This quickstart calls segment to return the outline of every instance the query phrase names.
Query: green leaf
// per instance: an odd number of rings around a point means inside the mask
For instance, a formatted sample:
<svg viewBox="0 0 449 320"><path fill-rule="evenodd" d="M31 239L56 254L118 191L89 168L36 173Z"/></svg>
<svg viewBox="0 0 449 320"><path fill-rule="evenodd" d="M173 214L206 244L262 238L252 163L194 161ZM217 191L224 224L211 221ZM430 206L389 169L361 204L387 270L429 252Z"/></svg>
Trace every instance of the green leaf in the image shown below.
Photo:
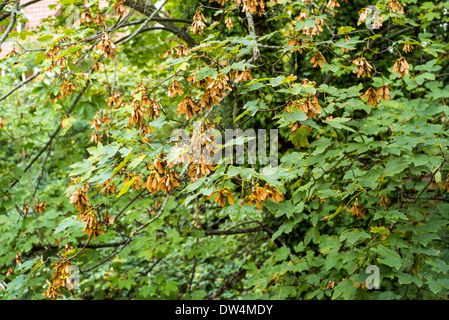
<svg viewBox="0 0 449 320"><path fill-rule="evenodd" d="M397 269L401 268L403 264L401 258L395 251L390 249L383 245L379 245L375 248L372 250L378 253L379 253L380 257L377 261L388 266L393 267Z"/></svg>
<svg viewBox="0 0 449 320"><path fill-rule="evenodd" d="M196 81L198 81L202 80L208 76L215 78L218 74L218 72L214 69L208 68L210 67L205 67L193 73L197 75Z"/></svg>
<svg viewBox="0 0 449 320"><path fill-rule="evenodd" d="M342 245L337 236L329 236L325 235L324 237L323 235L324 240L322 240L319 247L320 247L320 253L325 254L333 253L338 252L338 251Z"/></svg>
<svg viewBox="0 0 449 320"><path fill-rule="evenodd" d="M110 168L106 168L104 169L99 171L93 176L88 180L89 183L102 184L113 176L113 170L110 169Z"/></svg>
<svg viewBox="0 0 449 320"><path fill-rule="evenodd" d="M269 81L272 87L275 87L281 84L282 84L282 83L285 78L284 76L279 76L275 78L270 78L270 80Z"/></svg>
<svg viewBox="0 0 449 320"><path fill-rule="evenodd" d="M159 116L159 117L152 121L147 124L151 127L153 127L159 129L163 128L166 124L167 123L166 118L165 116Z"/></svg>
<svg viewBox="0 0 449 320"><path fill-rule="evenodd" d="M289 124L295 123L297 121L303 121L307 120L307 115L302 111L296 111L292 113L288 112L286 112L282 113L275 116L274 119L280 119L280 127L286 126Z"/></svg>
<svg viewBox="0 0 449 320"><path fill-rule="evenodd" d="M288 219L294 216L295 212L300 207L295 207L291 201L275 202L270 199L264 202L264 206L272 213L277 217L277 218L285 215Z"/></svg>
<svg viewBox="0 0 449 320"><path fill-rule="evenodd" d="M81 175L82 179L85 179L90 176L90 174L94 171L95 167L91 162L85 159L82 160L84 161L76 163L70 166L73 169L69 175L70 176L76 176Z"/></svg>
<svg viewBox="0 0 449 320"><path fill-rule="evenodd" d="M307 245L312 240L314 244L316 244L320 243L320 235L319 231L317 227L311 227L306 233L304 239L304 244Z"/></svg>
<svg viewBox="0 0 449 320"><path fill-rule="evenodd" d="M390 230L384 227L385 226L376 227L378 226L373 226L370 228L370 232L375 233L377 233L381 235L386 235L390 234Z"/></svg>
<svg viewBox="0 0 449 320"><path fill-rule="evenodd" d="M355 27L349 26L343 26L338 28L338 34L343 34L348 33L357 29L353 28Z"/></svg>
<svg viewBox="0 0 449 320"><path fill-rule="evenodd" d="M54 231L54 234L60 233L68 228L72 229L84 229L85 227L85 222L84 222L77 220L75 216L73 216L63 220L56 228Z"/></svg>
<svg viewBox="0 0 449 320"><path fill-rule="evenodd" d="M332 46L339 47L346 49L352 50L356 48L355 44L361 43L364 41L360 41L351 39L347 41L344 41L343 39L336 42Z"/></svg>
<svg viewBox="0 0 449 320"><path fill-rule="evenodd" d="M131 170L135 168L142 162L145 157L145 155L140 155L140 156L134 159L130 162L128 166L129 170Z"/></svg>
<svg viewBox="0 0 449 320"><path fill-rule="evenodd" d="M272 236L271 240L273 241L277 238L283 233L290 233L292 230L295 224L294 221L286 221L286 222L282 224L279 228Z"/></svg>
<svg viewBox="0 0 449 320"><path fill-rule="evenodd" d="M100 151L100 155L102 156L98 163L99 164L103 164L109 159L115 155L120 148L120 145L109 144L111 145L104 146Z"/></svg>
<svg viewBox="0 0 449 320"><path fill-rule="evenodd" d="M246 104L242 107L247 110L235 119L235 121L237 121L244 116L243 115L249 112L251 116L253 116L257 113L259 109L264 109L267 107L265 103L262 100L258 99L254 99L256 100L251 100L245 103Z"/></svg>
<svg viewBox="0 0 449 320"><path fill-rule="evenodd" d="M26 271L32 268L32 267L39 259L39 257L38 257L25 261L19 265L17 266L17 270Z"/></svg>
<svg viewBox="0 0 449 320"><path fill-rule="evenodd" d="M246 205L241 206L238 204L227 206L224 213L230 217L232 221L237 222L241 220L246 218L258 220L261 220L261 214L259 210L255 207L254 206Z"/></svg>
<svg viewBox="0 0 449 320"><path fill-rule="evenodd" d="M10 300L11 300L17 296L22 294L25 291L27 282L28 282L29 277L27 275L21 274L15 278L15 279L8 283L7 288L7 292L11 294L5 299Z"/></svg>
<svg viewBox="0 0 449 320"><path fill-rule="evenodd" d="M67 132L72 126L72 124L76 122L76 118L72 117L67 117L62 120L62 129L60 135L60 136L64 136Z"/></svg>
<svg viewBox="0 0 449 320"><path fill-rule="evenodd" d="M58 59L67 55L69 55L78 51L85 47L83 46L72 46L74 47L70 47L66 50L65 50L60 54L56 57L53 59Z"/></svg>
<svg viewBox="0 0 449 320"><path fill-rule="evenodd" d="M308 28L312 28L315 26L316 22L315 18L308 18L303 21L300 21L296 22L295 29L295 31L300 31L307 27Z"/></svg>
<svg viewBox="0 0 449 320"><path fill-rule="evenodd" d="M356 131L353 129L343 124L343 123L347 122L351 120L350 118L341 118L337 117L329 120L324 120L323 122L328 124L333 127L339 129L345 129L347 130L355 133Z"/></svg>
<svg viewBox="0 0 449 320"><path fill-rule="evenodd" d="M184 202L184 205L187 207L189 203L199 195L201 194L199 193L195 193L195 194L187 196Z"/></svg>
<svg viewBox="0 0 449 320"><path fill-rule="evenodd" d="M340 241L346 241L350 243L352 245L359 241L362 241L366 239L370 239L371 237L370 235L362 230L358 229L353 229L355 230L346 231L340 235Z"/></svg>
<svg viewBox="0 0 449 320"><path fill-rule="evenodd" d="M167 164L169 164L180 157L182 155L188 152L189 152L188 146L183 148L181 147L178 148L172 148L171 150L166 157L165 161L166 159Z"/></svg>
<svg viewBox="0 0 449 320"><path fill-rule="evenodd" d="M117 174L122 168L126 166L126 165L130 159L132 154L130 153L132 152L129 152L124 160L120 162L120 163L115 169L114 167L113 174L113 175Z"/></svg>
<svg viewBox="0 0 449 320"><path fill-rule="evenodd" d="M184 62L180 63L178 66L178 64L174 66L175 71L179 71L180 70L185 71L190 64L187 62Z"/></svg>
<svg viewBox="0 0 449 320"><path fill-rule="evenodd" d="M310 135L310 130L306 127L300 127L300 128L296 130L290 134L288 139L293 143L296 148L302 148L310 146L308 139L309 133Z"/></svg>

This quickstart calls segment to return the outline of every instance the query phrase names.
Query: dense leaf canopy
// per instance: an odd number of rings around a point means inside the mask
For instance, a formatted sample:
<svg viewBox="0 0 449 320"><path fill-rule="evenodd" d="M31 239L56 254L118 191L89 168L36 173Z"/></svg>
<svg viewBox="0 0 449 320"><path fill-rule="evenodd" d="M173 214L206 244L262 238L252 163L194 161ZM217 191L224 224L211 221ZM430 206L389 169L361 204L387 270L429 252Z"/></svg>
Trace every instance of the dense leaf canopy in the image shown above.
<svg viewBox="0 0 449 320"><path fill-rule="evenodd" d="M449 244L449 135L449 91L448 18L449 2L410 0L222 0L100 1L60 0L53 7L57 14L42 21L38 28L16 28L27 21L22 9L29 4L15 0L0 0L0 44L14 46L0 61L0 298L5 299L448 299ZM379 288L374 290L368 277L378 270Z"/></svg>

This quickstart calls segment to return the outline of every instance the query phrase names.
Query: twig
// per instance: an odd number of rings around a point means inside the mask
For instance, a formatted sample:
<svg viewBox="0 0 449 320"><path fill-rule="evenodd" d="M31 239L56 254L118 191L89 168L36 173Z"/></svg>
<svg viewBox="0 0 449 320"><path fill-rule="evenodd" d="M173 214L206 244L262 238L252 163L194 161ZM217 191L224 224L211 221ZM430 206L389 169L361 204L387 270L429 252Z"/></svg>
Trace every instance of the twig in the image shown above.
<svg viewBox="0 0 449 320"><path fill-rule="evenodd" d="M47 154L42 165L40 174L39 174L32 197L32 199L34 199L37 191L39 187L40 182L43 176L44 168L45 170L45 165L51 152L51 142L47 153Z"/></svg>
<svg viewBox="0 0 449 320"><path fill-rule="evenodd" d="M246 269L241 268L230 276L226 282L222 285L220 286L218 290L207 298L207 300L213 300L215 299L225 291L232 283L235 279L240 277L244 275L246 273Z"/></svg>
<svg viewBox="0 0 449 320"><path fill-rule="evenodd" d="M446 162L446 160L443 160L442 164L433 172L430 179L428 183L421 191L418 195L418 196L413 203L414 205L418 201L423 193L432 182L436 173L441 169Z"/></svg>
<svg viewBox="0 0 449 320"><path fill-rule="evenodd" d="M38 71L32 75L24 81L15 87L7 93L1 97L0 96L0 101L4 100L5 99L10 95L21 87L25 85L26 84L31 81L39 75L41 71Z"/></svg>
<svg viewBox="0 0 449 320"><path fill-rule="evenodd" d="M264 230L264 227L260 226L258 227L249 228L245 228L234 230L205 230L205 235L226 235L243 234L257 232Z"/></svg>
<svg viewBox="0 0 449 320"><path fill-rule="evenodd" d="M191 292L192 284L194 277L198 260L196 256L195 256L194 260L194 264L192 268L190 279L188 285L188 293L190 294ZM198 239L197 237L196 244L197 245L198 243Z"/></svg>
<svg viewBox="0 0 449 320"><path fill-rule="evenodd" d="M144 189L140 192L129 202L128 203L120 212L115 218L115 220L118 220L120 217L132 203L138 199L146 190L147 192L147 189Z"/></svg>
<svg viewBox="0 0 449 320"><path fill-rule="evenodd" d="M18 12L19 0L15 0L14 8L12 9L11 14L11 19L10 23L6 29L4 33L0 39L0 47L6 39L8 37L14 26L16 21L16 16Z"/></svg>
<svg viewBox="0 0 449 320"><path fill-rule="evenodd" d="M24 4L19 6L20 9L22 9L37 2L42 1L43 0L32 0ZM12 15L12 12L8 12L4 14L5 15L0 16L0 21L1 21ZM3 9L2 7L1 9Z"/></svg>

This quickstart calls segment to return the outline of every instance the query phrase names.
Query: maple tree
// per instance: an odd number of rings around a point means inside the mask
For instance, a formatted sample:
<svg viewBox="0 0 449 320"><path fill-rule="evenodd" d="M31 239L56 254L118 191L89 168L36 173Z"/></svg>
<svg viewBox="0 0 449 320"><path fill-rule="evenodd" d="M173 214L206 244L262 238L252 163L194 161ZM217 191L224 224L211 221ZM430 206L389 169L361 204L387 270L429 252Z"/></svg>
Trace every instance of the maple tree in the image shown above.
<svg viewBox="0 0 449 320"><path fill-rule="evenodd" d="M25 18L19 0L0 0L0 44L8 42L14 47L0 61L0 290L2 299L429 299L448 299L449 241L448 109L449 87L448 1L407 0L352 1L338 0L163 0L156 3L142 0L91 1L59 0L59 14L45 19L35 30L16 28ZM368 265L379 267L380 289L370 290L366 284ZM73 271L79 274L79 283L72 283ZM233 138L223 140L230 129ZM267 130L278 135L265 135Z"/></svg>

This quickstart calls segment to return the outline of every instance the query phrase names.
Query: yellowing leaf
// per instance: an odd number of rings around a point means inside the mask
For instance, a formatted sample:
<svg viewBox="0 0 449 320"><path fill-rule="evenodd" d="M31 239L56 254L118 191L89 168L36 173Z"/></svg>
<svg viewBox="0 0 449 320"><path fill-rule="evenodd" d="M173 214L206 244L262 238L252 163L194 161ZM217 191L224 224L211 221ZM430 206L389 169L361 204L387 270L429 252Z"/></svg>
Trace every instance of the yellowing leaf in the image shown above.
<svg viewBox="0 0 449 320"><path fill-rule="evenodd" d="M128 181L128 182L124 184L118 195L115 197L118 198L128 191L130 187L131 187L135 180L135 177L132 177L132 179Z"/></svg>

